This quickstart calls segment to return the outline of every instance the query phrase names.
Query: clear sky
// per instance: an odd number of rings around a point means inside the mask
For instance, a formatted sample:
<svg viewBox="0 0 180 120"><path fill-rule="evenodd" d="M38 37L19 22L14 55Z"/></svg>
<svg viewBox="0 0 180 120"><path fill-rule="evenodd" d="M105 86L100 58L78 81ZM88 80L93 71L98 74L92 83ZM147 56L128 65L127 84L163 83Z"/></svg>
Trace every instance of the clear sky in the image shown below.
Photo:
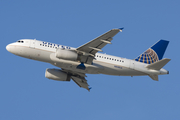
<svg viewBox="0 0 180 120"><path fill-rule="evenodd" d="M71 119L76 120L121 120L176 120L180 119L180 96L179 61L180 57L178 53L180 41L180 13L179 0L98 0L43 0L0 0L0 36L1 41L0 48L1 55L0 84L0 120L67 120ZM116 35L113 40L112 45L108 45L102 50L107 54L133 59L139 55L160 39L170 40L170 42L164 57L172 59L164 68L170 71L169 75L159 76L159 82L153 81L148 76L138 77L111 76L105 75L88 75L87 79L89 84L92 88L90 92L77 86L73 81L69 82L60 82L47 79L44 75L46 68L57 68L50 64L27 59L16 56L6 51L6 45L24 38L35 39L74 47L78 47L106 32L110 29L124 27L124 31Z"/></svg>

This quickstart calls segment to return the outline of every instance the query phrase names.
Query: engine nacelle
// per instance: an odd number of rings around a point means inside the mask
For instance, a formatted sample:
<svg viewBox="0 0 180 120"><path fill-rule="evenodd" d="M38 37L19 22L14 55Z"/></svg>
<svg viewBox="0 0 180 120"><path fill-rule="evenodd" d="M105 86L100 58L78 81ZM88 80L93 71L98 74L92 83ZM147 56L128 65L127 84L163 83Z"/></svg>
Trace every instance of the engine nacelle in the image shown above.
<svg viewBox="0 0 180 120"><path fill-rule="evenodd" d="M57 49L56 52L55 56L60 59L73 60L73 61L77 60L78 56L79 55L75 52L70 50L62 49Z"/></svg>
<svg viewBox="0 0 180 120"><path fill-rule="evenodd" d="M58 69L46 69L45 76L47 78L59 81L70 81L71 77L70 79L71 76L64 72Z"/></svg>

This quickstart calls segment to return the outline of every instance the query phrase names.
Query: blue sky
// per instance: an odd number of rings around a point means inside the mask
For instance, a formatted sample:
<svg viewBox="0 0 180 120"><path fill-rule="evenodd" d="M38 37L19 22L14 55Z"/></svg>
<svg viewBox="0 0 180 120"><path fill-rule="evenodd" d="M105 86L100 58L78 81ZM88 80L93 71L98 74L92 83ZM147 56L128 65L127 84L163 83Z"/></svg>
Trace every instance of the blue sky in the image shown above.
<svg viewBox="0 0 180 120"><path fill-rule="evenodd" d="M38 0L34 1L20 0L13 1L9 0L0 0L0 27L1 45L0 49L1 53L0 88L0 120L38 120L40 119L47 120L51 119L56 120L62 119L95 120L103 119L104 120L115 119L132 120L159 120L180 119L180 91L179 68L179 62L180 56L176 54L179 50L180 38L179 32L180 24L180 9L178 0L153 0L149 1L141 0L92 0L90 1L76 0L77 1L69 0L64 1L60 0ZM116 35L113 40L112 45L108 45L102 50L108 54L133 59L135 58L160 39L170 40L170 43L164 57L172 59L164 68L170 71L170 75L159 76L160 82L152 81L148 76L138 77L109 76L107 75L88 75L87 79L89 84L92 88L91 92L78 87L73 81L69 82L60 82L47 79L44 75L46 68L57 68L47 63L44 63L23 58L14 55L5 50L7 44L11 43L24 38L36 39L74 47L78 47L104 33L111 29L120 27L125 27L124 31Z"/></svg>

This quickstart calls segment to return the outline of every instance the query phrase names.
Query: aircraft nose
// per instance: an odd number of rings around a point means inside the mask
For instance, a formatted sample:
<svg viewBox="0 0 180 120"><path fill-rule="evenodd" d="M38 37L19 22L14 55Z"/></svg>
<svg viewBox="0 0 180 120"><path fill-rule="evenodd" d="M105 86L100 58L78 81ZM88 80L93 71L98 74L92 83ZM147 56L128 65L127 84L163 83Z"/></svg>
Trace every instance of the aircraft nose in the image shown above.
<svg viewBox="0 0 180 120"><path fill-rule="evenodd" d="M8 45L6 46L6 50L10 52L11 51L11 47L12 46Z"/></svg>

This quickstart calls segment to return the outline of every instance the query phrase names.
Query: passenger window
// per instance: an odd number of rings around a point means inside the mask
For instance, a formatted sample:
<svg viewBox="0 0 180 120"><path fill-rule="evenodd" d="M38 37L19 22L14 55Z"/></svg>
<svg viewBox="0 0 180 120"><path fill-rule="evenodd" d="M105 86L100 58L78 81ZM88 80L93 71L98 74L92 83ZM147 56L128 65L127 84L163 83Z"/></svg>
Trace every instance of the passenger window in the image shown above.
<svg viewBox="0 0 180 120"><path fill-rule="evenodd" d="M106 59L106 57L103 58Z"/></svg>
<svg viewBox="0 0 180 120"><path fill-rule="evenodd" d="M110 58L109 58L110 60L112 59Z"/></svg>

